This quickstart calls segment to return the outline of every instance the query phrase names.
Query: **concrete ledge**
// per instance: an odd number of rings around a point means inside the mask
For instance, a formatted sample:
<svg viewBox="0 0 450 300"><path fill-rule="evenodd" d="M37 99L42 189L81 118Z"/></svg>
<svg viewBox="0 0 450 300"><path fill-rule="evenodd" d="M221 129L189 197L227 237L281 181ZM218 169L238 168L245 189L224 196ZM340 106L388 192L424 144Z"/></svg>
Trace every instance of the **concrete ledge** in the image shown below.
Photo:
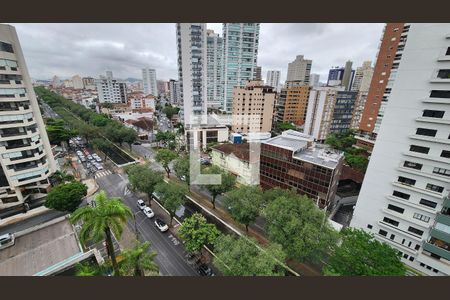
<svg viewBox="0 0 450 300"><path fill-rule="evenodd" d="M34 209L29 210L27 213L23 213L19 214L6 218L0 220L0 227L13 224L24 220L50 211L51 210L43 206L39 207Z"/></svg>

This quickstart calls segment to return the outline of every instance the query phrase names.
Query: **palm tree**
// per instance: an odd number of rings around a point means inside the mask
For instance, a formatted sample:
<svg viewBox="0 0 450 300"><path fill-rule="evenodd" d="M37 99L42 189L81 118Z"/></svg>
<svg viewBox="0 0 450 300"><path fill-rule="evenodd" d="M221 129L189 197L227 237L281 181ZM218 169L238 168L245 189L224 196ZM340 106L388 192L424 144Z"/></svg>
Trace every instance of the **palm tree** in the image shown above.
<svg viewBox="0 0 450 300"><path fill-rule="evenodd" d="M108 198L104 190L95 196L96 207L87 206L79 208L71 215L70 222L75 223L81 221L83 222L79 237L80 235L80 241L84 244L88 241L98 242L105 239L109 257L110 256L115 276L120 276L120 272L118 266L114 250L112 238L112 232L118 240L122 233L122 227L129 217L134 216L129 208L123 204L119 198Z"/></svg>
<svg viewBox="0 0 450 300"><path fill-rule="evenodd" d="M140 243L138 242L134 248L127 250L123 251L122 255L123 259L121 263L121 267L122 273L127 275L134 276L145 276L145 271L159 272L159 268L154 261L155 256L156 257L157 253L153 251L151 252L148 251L150 244L149 242Z"/></svg>

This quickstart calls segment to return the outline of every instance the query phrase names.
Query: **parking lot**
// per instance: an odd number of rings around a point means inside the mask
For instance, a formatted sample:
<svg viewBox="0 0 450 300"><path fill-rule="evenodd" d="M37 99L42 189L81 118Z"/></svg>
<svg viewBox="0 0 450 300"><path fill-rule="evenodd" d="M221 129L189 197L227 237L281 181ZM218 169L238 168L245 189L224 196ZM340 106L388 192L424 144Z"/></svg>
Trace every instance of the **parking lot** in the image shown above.
<svg viewBox="0 0 450 300"><path fill-rule="evenodd" d="M103 160L94 150L90 148L84 143L83 139L79 137L75 137L69 141L70 148L73 150L74 155L77 159L78 164L82 165L86 173L87 177L92 177L96 178L110 174L112 173L105 168Z"/></svg>

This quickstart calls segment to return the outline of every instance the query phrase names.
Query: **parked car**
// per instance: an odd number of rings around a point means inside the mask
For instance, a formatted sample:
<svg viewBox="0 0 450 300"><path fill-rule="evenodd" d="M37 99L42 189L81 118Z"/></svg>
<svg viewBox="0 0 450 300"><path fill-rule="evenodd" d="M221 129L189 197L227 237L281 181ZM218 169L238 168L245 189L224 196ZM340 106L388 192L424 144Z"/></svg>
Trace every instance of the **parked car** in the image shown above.
<svg viewBox="0 0 450 300"><path fill-rule="evenodd" d="M86 159L87 158L88 160L92 160L95 159L91 156L93 155L87 155Z"/></svg>
<svg viewBox="0 0 450 300"><path fill-rule="evenodd" d="M132 144L135 145L141 145L142 143L138 141L136 141Z"/></svg>
<svg viewBox="0 0 450 300"><path fill-rule="evenodd" d="M215 275L211 269L211 268L206 265L207 264L203 264L199 266L197 270L200 275L203 276L215 276Z"/></svg>
<svg viewBox="0 0 450 300"><path fill-rule="evenodd" d="M168 230L169 228L167 224L163 221L161 219L157 218L154 223L155 223L156 227L162 232L164 232Z"/></svg>
<svg viewBox="0 0 450 300"><path fill-rule="evenodd" d="M144 214L149 218L150 218L154 217L154 213L150 207L146 206L143 210Z"/></svg>
<svg viewBox="0 0 450 300"><path fill-rule="evenodd" d="M186 177L183 175L178 178L182 181L186 181Z"/></svg>
<svg viewBox="0 0 450 300"><path fill-rule="evenodd" d="M137 202L137 206L142 210L146 207L147 207L142 199L139 199Z"/></svg>
<svg viewBox="0 0 450 300"><path fill-rule="evenodd" d="M3 249L14 245L15 243L15 238L14 234L9 233L5 233L7 234L0 235L0 249Z"/></svg>
<svg viewBox="0 0 450 300"><path fill-rule="evenodd" d="M80 156L81 163L82 161L83 163L86 162L86 158L84 156Z"/></svg>
<svg viewBox="0 0 450 300"><path fill-rule="evenodd" d="M201 258L198 254L192 253L187 253L189 254L185 255L186 260L188 264L193 265L194 265L200 262Z"/></svg>

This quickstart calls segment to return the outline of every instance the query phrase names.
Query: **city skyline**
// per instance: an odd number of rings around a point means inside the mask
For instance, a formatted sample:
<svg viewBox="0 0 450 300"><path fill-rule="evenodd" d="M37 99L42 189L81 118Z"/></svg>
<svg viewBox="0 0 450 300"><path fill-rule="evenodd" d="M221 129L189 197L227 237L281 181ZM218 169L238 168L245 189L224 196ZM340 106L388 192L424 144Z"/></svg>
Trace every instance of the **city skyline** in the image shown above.
<svg viewBox="0 0 450 300"><path fill-rule="evenodd" d="M69 78L76 74L96 77L110 68L118 78L141 78L141 69L147 67L156 69L160 80L177 79L175 23L154 24L11 24L17 28L25 54L28 58L31 77L35 79L49 79L56 75L62 78ZM299 54L313 60L311 73L320 74L322 79L327 77L329 69L333 66L342 66L350 58L356 66L367 60L375 60L384 23L345 24L321 23L281 23L277 24L261 23L258 63L262 67L264 76L267 70L281 70L280 82L285 82L288 64ZM222 23L207 23L207 28L213 30L222 36ZM49 62L48 55L52 55L53 59ZM329 44L336 46L330 50Z"/></svg>

